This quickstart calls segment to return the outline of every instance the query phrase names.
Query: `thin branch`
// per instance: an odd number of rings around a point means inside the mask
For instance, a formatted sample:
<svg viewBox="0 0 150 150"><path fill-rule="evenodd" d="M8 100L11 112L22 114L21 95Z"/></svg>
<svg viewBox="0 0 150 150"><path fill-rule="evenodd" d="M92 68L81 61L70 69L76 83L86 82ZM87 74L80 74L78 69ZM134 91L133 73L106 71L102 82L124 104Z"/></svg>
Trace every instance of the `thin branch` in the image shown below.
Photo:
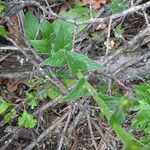
<svg viewBox="0 0 150 150"><path fill-rule="evenodd" d="M61 138L59 144L58 150L61 150L63 143L64 137L68 126L71 119L72 113L71 109L67 119L64 129L63 129Z"/></svg>
<svg viewBox="0 0 150 150"><path fill-rule="evenodd" d="M92 142L94 146L95 150L98 150L97 143L96 143L94 135L91 124L90 117L88 110L86 110L86 115L89 128L91 136Z"/></svg>
<svg viewBox="0 0 150 150"><path fill-rule="evenodd" d="M111 28L112 22L113 20L111 16L110 18L108 28L108 29L107 33L108 31L107 35L106 48L106 57L109 53L109 51L111 47L110 38Z"/></svg>
<svg viewBox="0 0 150 150"><path fill-rule="evenodd" d="M143 12L147 26L149 30L149 34L150 32L150 25L149 21L148 16L145 11L144 9Z"/></svg>
<svg viewBox="0 0 150 150"><path fill-rule="evenodd" d="M111 16L100 18L96 19L98 18L94 18L84 21L77 21L73 19L69 19L61 16L53 12L52 10L48 11L45 9L46 8L42 6L37 2L33 0L34 1L29 2L23 1L17 3L19 3L30 4L38 6L45 14L50 15L54 17L65 21L71 23L78 25L85 24L90 24L102 22L108 21L110 18L115 19L120 18L118 17L126 16L126 15L142 9L143 10L149 7L150 5L150 1L143 4L142 5L134 6L119 13L111 15Z"/></svg>

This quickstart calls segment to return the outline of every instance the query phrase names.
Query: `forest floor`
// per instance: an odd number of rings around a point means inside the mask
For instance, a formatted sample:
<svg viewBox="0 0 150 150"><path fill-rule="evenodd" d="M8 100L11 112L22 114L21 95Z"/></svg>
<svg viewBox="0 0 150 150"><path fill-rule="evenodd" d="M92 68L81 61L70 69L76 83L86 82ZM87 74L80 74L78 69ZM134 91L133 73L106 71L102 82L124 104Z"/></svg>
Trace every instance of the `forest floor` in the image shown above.
<svg viewBox="0 0 150 150"><path fill-rule="evenodd" d="M89 22L84 30L80 33L74 36L74 48L105 66L103 70L99 72L95 72L87 74L89 83L99 91L114 98L109 105L112 105L119 96L124 96L133 97L134 93L134 86L143 82L150 83L150 4L149 0L137 0L125 1L123 10L114 14L109 14L110 5L111 1L99 0L93 0L92 4L87 0L40 0L23 3L23 1L7 0L3 2L6 6L3 16L0 21L0 25L4 25L9 35L0 36L0 96L13 105L17 112L10 121L6 121L3 114L0 114L0 150L28 150L32 149L47 150L104 150L123 150L123 145L112 128L108 123L106 118L100 114L100 109L91 96L86 96L75 102L60 103L54 95L45 93L45 89L49 86L50 81L44 77L48 74L49 68L42 68L45 73L41 73L40 67L41 60L47 58L47 55L39 53L30 45L25 35L23 18L28 10L32 10L40 19L45 18L51 21L58 16L54 16L69 10L76 4L95 10L96 14ZM38 119L36 128L30 129L18 126L17 119L19 114L23 111L27 104L27 93L31 93L38 99L38 103L34 109L29 109L30 113ZM144 136L144 132L135 130L131 128L131 122L136 112L131 110L127 112L129 116L122 125L127 131L132 132L137 139ZM52 67L52 71L59 74L58 79L61 75L60 69L56 70ZM51 16L47 16L46 12L50 12ZM54 79L53 79L57 84L62 85ZM41 8L45 8L45 12ZM52 11L49 10L49 5Z"/></svg>

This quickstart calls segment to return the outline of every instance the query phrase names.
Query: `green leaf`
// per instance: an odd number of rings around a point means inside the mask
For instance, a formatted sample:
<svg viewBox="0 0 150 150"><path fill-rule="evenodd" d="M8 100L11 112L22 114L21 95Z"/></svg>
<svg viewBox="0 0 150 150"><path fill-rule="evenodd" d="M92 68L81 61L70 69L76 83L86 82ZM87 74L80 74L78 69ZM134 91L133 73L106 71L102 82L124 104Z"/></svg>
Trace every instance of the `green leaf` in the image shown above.
<svg viewBox="0 0 150 150"><path fill-rule="evenodd" d="M150 106L150 85L148 84L144 84L146 83L134 86L135 90L138 95L139 101L141 100L145 100L148 104L149 103Z"/></svg>
<svg viewBox="0 0 150 150"><path fill-rule="evenodd" d="M4 26L0 26L0 37L2 35L6 35L7 33L7 32Z"/></svg>
<svg viewBox="0 0 150 150"><path fill-rule="evenodd" d="M90 12L90 9L85 7L84 7L79 6L75 7L70 10L66 12L61 14L63 18L64 17L65 17L69 19L74 19L78 21L84 21L90 19L90 14L89 16ZM56 28L54 29L56 30L58 29L57 24L60 24L60 21L62 25L63 23L65 27L66 25L66 27L68 31L68 32L73 33L75 28L75 25L67 22L65 21L60 20L56 20L54 23ZM83 30L86 26L85 24L81 24L83 25L79 25L77 28L77 33L78 33ZM93 13L94 15L94 12Z"/></svg>
<svg viewBox="0 0 150 150"><path fill-rule="evenodd" d="M26 97L28 101L28 106L32 107L30 108L33 109L37 106L37 103L35 99L36 98L36 94L33 92L29 93L28 94L27 92Z"/></svg>
<svg viewBox="0 0 150 150"><path fill-rule="evenodd" d="M139 110L136 116L135 117L135 118L132 123L132 127L140 130L144 130L147 126L147 124L150 124L150 112L149 114L150 110L150 105L147 104L149 103L147 103L143 101L142 103L141 101L138 107Z"/></svg>
<svg viewBox="0 0 150 150"><path fill-rule="evenodd" d="M58 23L60 24L56 25L58 29L55 29L55 33L54 33L55 35L55 39L53 45L53 51L56 52L60 50L61 49L65 49L70 50L72 47L73 42L72 37L72 32L68 31L68 27L64 24L61 22ZM55 27L55 24L54 25Z"/></svg>
<svg viewBox="0 0 150 150"><path fill-rule="evenodd" d="M85 78L84 80L83 78L79 80L77 84L70 92L70 93L63 98L63 102L64 100L67 101L72 101L84 96L88 93L87 89L85 87Z"/></svg>
<svg viewBox="0 0 150 150"><path fill-rule="evenodd" d="M147 83L144 83L134 86L138 97L137 98L137 105L132 107L134 108L133 109L137 110L137 112L132 122L131 127L137 129L135 130L143 131L144 131L144 132L146 136L142 136L140 137L140 141L144 144L146 144L149 148L150 146L149 138L150 136L150 94L149 89L150 91L150 85Z"/></svg>
<svg viewBox="0 0 150 150"><path fill-rule="evenodd" d="M54 33L53 24L49 24L51 23L45 19L41 22L41 26L42 38L46 39L44 38L50 39L52 37Z"/></svg>
<svg viewBox="0 0 150 150"><path fill-rule="evenodd" d="M98 70L102 68L102 65L97 63L96 61L90 59L86 56L77 52L73 51L69 51L71 52L68 52L68 62L67 62L71 69L73 73L76 73L80 71L83 72L90 71L94 71Z"/></svg>
<svg viewBox="0 0 150 150"><path fill-rule="evenodd" d="M32 111L37 105L37 103L35 99L32 99L29 103L28 101L28 105L31 107Z"/></svg>
<svg viewBox="0 0 150 150"><path fill-rule="evenodd" d="M29 39L30 40L35 39L39 28L39 22L38 18L34 15L32 11L28 11L25 16L25 29L27 36Z"/></svg>
<svg viewBox="0 0 150 150"><path fill-rule="evenodd" d="M99 93L99 96L104 100L102 101L106 101L105 102L113 112L115 110L119 107L119 101L120 103L121 97L119 96L108 96L104 94L103 95L100 91Z"/></svg>
<svg viewBox="0 0 150 150"><path fill-rule="evenodd" d="M60 49L64 49L68 50L72 49L73 42L72 35L74 31L75 27L75 25L67 22L68 21L64 21L57 19L52 23L50 23L46 20L43 20L40 25L39 22L36 16L30 11L29 10L25 16L25 26L27 34L30 40L32 40L31 43L35 49L36 48L40 52L48 53L47 54L51 55L51 52L56 52L60 50ZM73 19L84 20L88 18L89 18L88 12L89 14L89 9L87 8L80 7L76 7L60 15L64 16L62 17L66 17L69 19ZM42 36L42 39L35 40L35 37L37 33L39 26L40 26ZM82 25L77 27L77 32L81 31L86 25Z"/></svg>
<svg viewBox="0 0 150 150"><path fill-rule="evenodd" d="M5 8L5 6L4 5L0 3L0 14Z"/></svg>
<svg viewBox="0 0 150 150"><path fill-rule="evenodd" d="M74 85L76 82L77 84L77 80L71 79L63 79L62 81L65 86L69 88L70 87Z"/></svg>
<svg viewBox="0 0 150 150"><path fill-rule="evenodd" d="M82 54L72 51L67 51L63 49L61 50L60 50L56 53L44 61L42 64L51 66L55 66L59 67L65 65L67 63L69 66L72 73L77 73L81 71L81 72L92 71L98 70L103 66L99 64L95 61L90 59L86 56Z"/></svg>
<svg viewBox="0 0 150 150"><path fill-rule="evenodd" d="M4 113L8 108L10 105L10 104L5 101L1 96L0 98L0 113Z"/></svg>
<svg viewBox="0 0 150 150"><path fill-rule="evenodd" d="M77 60L78 58L77 59L73 57L70 55L68 55L67 63L70 68L70 70L72 74L80 72L84 72L88 70L86 64L81 61L82 60Z"/></svg>
<svg viewBox="0 0 150 150"><path fill-rule="evenodd" d="M36 124L37 121L35 120L31 114L29 114L25 109L21 117L18 118L18 124L21 126L23 126L27 128L34 128Z"/></svg>
<svg viewBox="0 0 150 150"><path fill-rule="evenodd" d="M53 43L54 45L53 51L55 52L59 50L60 49L71 49L72 47L73 42L72 37L72 35L75 29L75 25L67 22L68 21L63 21L58 19L56 20L52 23L53 25L54 30L55 34L55 42ZM89 10L88 8L80 7L76 7L66 12L61 14L62 17L65 17L69 19L74 19L82 21L90 18L89 15ZM77 28L77 33L83 30L86 26L87 25L79 25Z"/></svg>
<svg viewBox="0 0 150 150"><path fill-rule="evenodd" d="M60 93L60 92L58 88L54 86L53 86L47 90L47 96L53 100L54 99L61 94Z"/></svg>
<svg viewBox="0 0 150 150"><path fill-rule="evenodd" d="M150 91L149 93L150 85L148 84L144 84L146 83L134 86L135 88L136 93L137 91L138 97L138 105L136 106L134 106L136 110L138 110L137 114L136 114L135 118L132 123L132 127L140 130L146 130L148 126L149 123L150 125L150 112L149 114L150 110Z"/></svg>
<svg viewBox="0 0 150 150"><path fill-rule="evenodd" d="M38 50L39 52L46 53L50 53L51 51L51 43L49 39L42 39L40 40L30 40L30 41L34 48Z"/></svg>
<svg viewBox="0 0 150 150"><path fill-rule="evenodd" d="M62 49L63 50L60 50L50 57L41 63L44 65L55 66L59 67L65 65L66 63L66 50Z"/></svg>
<svg viewBox="0 0 150 150"><path fill-rule="evenodd" d="M8 113L4 115L4 120L6 121L10 121L16 114L16 110L14 109L12 110Z"/></svg>
<svg viewBox="0 0 150 150"><path fill-rule="evenodd" d="M110 4L110 11L112 14L120 12L124 9L124 4L122 0L112 0Z"/></svg>
<svg viewBox="0 0 150 150"><path fill-rule="evenodd" d="M126 118L126 114L124 112L122 108L119 107L115 109L113 115L111 116L110 123L113 124L117 123L120 124L124 122Z"/></svg>

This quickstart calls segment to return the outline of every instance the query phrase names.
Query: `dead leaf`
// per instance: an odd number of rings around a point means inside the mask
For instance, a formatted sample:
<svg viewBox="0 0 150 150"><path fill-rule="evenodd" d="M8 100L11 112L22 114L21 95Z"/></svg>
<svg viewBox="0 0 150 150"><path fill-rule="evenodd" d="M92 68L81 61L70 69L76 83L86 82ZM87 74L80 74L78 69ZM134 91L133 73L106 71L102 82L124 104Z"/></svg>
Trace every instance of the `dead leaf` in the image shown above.
<svg viewBox="0 0 150 150"><path fill-rule="evenodd" d="M10 79L9 78L7 83L6 81L6 85L7 91L11 93L17 90L19 81L20 81L20 79L14 78Z"/></svg>
<svg viewBox="0 0 150 150"><path fill-rule="evenodd" d="M110 42L108 44L108 49L112 49L113 48L115 44L114 40L110 40ZM104 44L107 48L107 41L105 41Z"/></svg>
<svg viewBox="0 0 150 150"><path fill-rule="evenodd" d="M105 29L107 26L105 23L101 23L97 26L96 31Z"/></svg>
<svg viewBox="0 0 150 150"><path fill-rule="evenodd" d="M22 30L20 26L19 18L17 16L14 16L10 17L7 21L6 25L8 28L8 30L10 34L9 35L17 44L21 46L22 45L24 45L23 35Z"/></svg>
<svg viewBox="0 0 150 150"><path fill-rule="evenodd" d="M115 96L116 94L116 92L113 88L111 91L111 96Z"/></svg>
<svg viewBox="0 0 150 150"><path fill-rule="evenodd" d="M80 0L81 4L84 5L92 5L90 6L94 9L98 9L102 6L100 5L106 4L106 0Z"/></svg>

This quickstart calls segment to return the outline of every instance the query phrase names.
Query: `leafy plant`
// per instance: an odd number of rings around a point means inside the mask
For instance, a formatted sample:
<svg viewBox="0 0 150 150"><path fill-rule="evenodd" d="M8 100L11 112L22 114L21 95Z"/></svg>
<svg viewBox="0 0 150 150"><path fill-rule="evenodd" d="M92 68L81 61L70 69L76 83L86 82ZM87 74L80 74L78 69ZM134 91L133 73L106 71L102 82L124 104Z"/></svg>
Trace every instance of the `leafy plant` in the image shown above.
<svg viewBox="0 0 150 150"><path fill-rule="evenodd" d="M38 52L45 53L47 54L48 58L41 63L41 66L50 66L55 68L60 67L58 68L64 67L68 70L64 70L70 75L65 76L65 78L60 78L67 87L72 87L69 93L62 98L62 102L67 101L67 102L76 100L89 94L94 99L101 110L101 115L104 115L118 136L125 145L125 149L133 150L143 146L139 141L135 139L132 133L128 133L122 126L125 116L125 111L129 109L131 105L130 101L126 97L122 97L117 95L117 97L108 97L102 92L97 92L87 80L84 75L88 72L95 71L101 69L103 66L97 62L78 52L73 50L73 39L72 35L76 27L75 25L66 21L68 19L85 20L89 18L88 14L90 10L87 8L80 7L76 7L62 14L64 20L57 19L50 23L50 22L45 19L41 22L31 11L28 11L25 16L25 28L28 39L34 48L38 50ZM47 96L52 99L53 99L60 95L60 91L55 87L50 85L44 84L39 81L34 85L31 83L31 86L34 90L34 92L29 92L26 96L28 104L32 110L37 106L37 100L39 91L39 87L43 85L43 89L47 91L43 93L45 98ZM18 125L23 126L27 128L35 128L37 120L30 114L25 110L18 119ZM138 91L140 93L140 97L143 101L139 101L136 109L138 110L142 108L144 115L148 115L149 106L146 110L146 105L150 103L149 99L149 95L145 96L143 89L145 88L147 90L147 94L149 94L150 90L144 87L140 88L139 86ZM144 117L139 112L132 127L137 127L143 129L148 133L150 132L150 129L146 126L149 120L144 119L144 123L140 120ZM123 2L120 0L113 0L111 3L111 12L115 13L123 9ZM0 112L3 113L7 110L10 105L4 100L0 97ZM87 25L78 25L77 28L77 33L81 32L85 27ZM5 116L6 120L10 120L10 114L14 115L17 113L14 111L10 112ZM114 110L112 109L117 108Z"/></svg>
<svg viewBox="0 0 150 150"><path fill-rule="evenodd" d="M25 27L27 36L34 48L38 50L39 52L43 52L49 54L50 56L51 52L54 52L58 51L61 49L71 49L73 41L72 40L72 33L74 32L75 26L74 24L68 23L65 21L60 20L58 19L51 23L44 19L40 24L40 22L36 16L30 11L25 15ZM65 17L69 19L84 20L89 18L88 12L89 14L89 9L87 8L79 7L75 7L69 11L62 14L60 15L63 17ZM78 25L77 32L78 32L82 31L85 27L87 25L80 25L79 27Z"/></svg>
<svg viewBox="0 0 150 150"><path fill-rule="evenodd" d="M145 137L141 137L141 141L145 144L147 144L150 148L150 143L149 139L150 135L150 85L148 84L142 84L135 86L135 89L138 95L138 101L137 99L138 104L134 108L137 112L137 113L132 123L132 127L140 131L144 131L146 136Z"/></svg>
<svg viewBox="0 0 150 150"><path fill-rule="evenodd" d="M27 128L34 128L36 126L36 122L37 122L33 117L33 116L29 114L25 109L21 117L18 118L18 123L21 127L21 125Z"/></svg>
<svg viewBox="0 0 150 150"><path fill-rule="evenodd" d="M70 70L70 72L75 73L77 73L81 71L82 72L90 71L94 71L99 69L103 66L94 61L90 59L84 55L74 51L68 51L64 49L61 50L60 50L53 55L47 59L41 64L43 64L51 66L59 67L63 66L67 64L69 66Z"/></svg>
<svg viewBox="0 0 150 150"><path fill-rule="evenodd" d="M117 134L120 139L124 142L127 148L133 150L142 145L138 142L134 142L136 141L134 137L131 133L127 133L125 129L121 126L122 121L118 120L118 117L122 118L124 111L130 107L130 102L125 98L120 99L120 103L117 107L119 111L112 111L109 107L107 103L104 99L104 96L98 93L89 83L85 78L83 74L90 71L95 71L101 69L102 65L93 60L90 59L86 56L73 50L72 47L73 40L72 37L75 27L75 25L62 20L57 19L50 24L47 20L43 20L40 24L37 18L30 12L28 13L31 14L26 16L26 28L29 39L32 45L40 52L46 52L49 57L40 65L46 65L54 67L60 67L67 66L69 70L69 76L73 76L79 79L78 81L67 95L62 98L62 101L73 101L85 96L86 94L91 95L101 109L101 113L105 116ZM62 16L67 18L72 19L78 18L78 20L82 20L88 17L84 14L88 14L89 9L80 7L76 7L67 12L62 14ZM112 13L120 11L123 9L123 4L121 0L116 0L111 3ZM48 90L49 96L52 99L56 97L59 93L56 88L53 87ZM32 28L28 24L30 24L29 20L33 17L36 25L40 28L36 28L36 31L28 33ZM85 26L82 25L77 27L77 33L83 30ZM82 17L85 15L87 17ZM21 121L21 125L22 123L24 121Z"/></svg>

